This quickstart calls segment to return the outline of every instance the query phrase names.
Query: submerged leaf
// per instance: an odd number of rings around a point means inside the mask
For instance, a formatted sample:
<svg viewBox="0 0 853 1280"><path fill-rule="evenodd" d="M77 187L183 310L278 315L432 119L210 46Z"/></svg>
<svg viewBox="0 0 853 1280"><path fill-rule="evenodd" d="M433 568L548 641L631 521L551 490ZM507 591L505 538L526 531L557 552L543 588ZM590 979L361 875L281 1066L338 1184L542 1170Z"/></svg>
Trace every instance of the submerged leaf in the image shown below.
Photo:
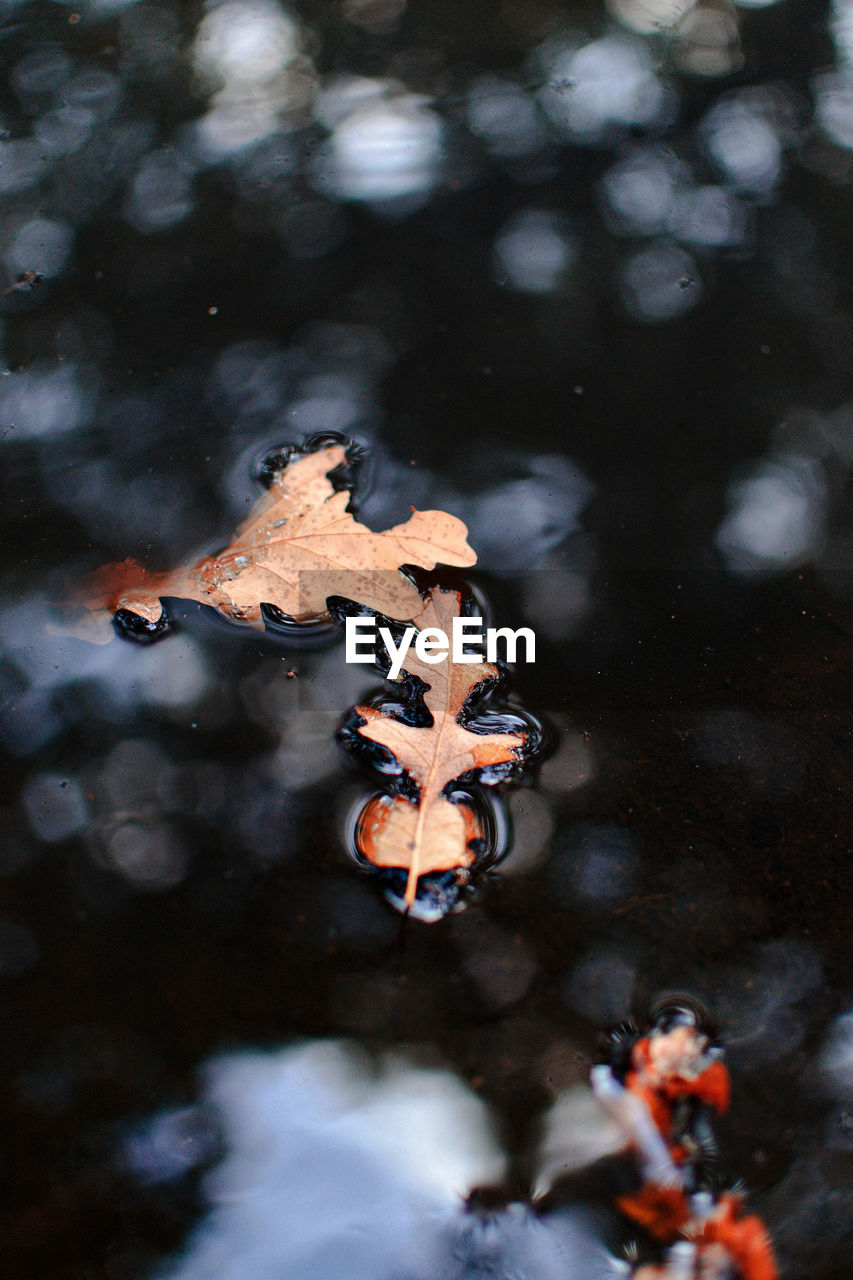
<svg viewBox="0 0 853 1280"><path fill-rule="evenodd" d="M499 678L498 668L485 662L454 663L448 652L439 663L424 664L410 647L403 669L428 686L422 698L434 722L426 727L415 727L367 705L355 708L363 721L358 733L388 749L418 787L417 804L401 796L376 798L367 805L360 819L357 838L361 853L376 866L408 869L405 901L409 907L414 902L419 877L432 872L468 867L475 859L469 845L482 833L471 809L454 803L443 793L447 785L470 771L515 760L526 736L519 733L475 733L461 722L462 709L475 691ZM457 592L433 591L413 621L417 629L438 628L450 635L453 618L460 616L461 600Z"/></svg>
<svg viewBox="0 0 853 1280"><path fill-rule="evenodd" d="M93 611L129 612L155 628L161 620L163 597L180 597L213 606L230 619L262 626L261 605L268 605L300 623L327 617L327 598L340 595L396 620L410 620L423 606L417 590L399 570L405 564L432 570L438 563L458 567L472 566L477 554L467 545L465 525L457 518L442 511L413 512L408 521L383 532L372 532L348 511L349 494L334 488L328 475L347 461L345 447L336 444L297 457L273 477L269 490L261 496L229 546L218 555L172 572L153 574L131 560L105 567L91 579L87 607Z"/></svg>

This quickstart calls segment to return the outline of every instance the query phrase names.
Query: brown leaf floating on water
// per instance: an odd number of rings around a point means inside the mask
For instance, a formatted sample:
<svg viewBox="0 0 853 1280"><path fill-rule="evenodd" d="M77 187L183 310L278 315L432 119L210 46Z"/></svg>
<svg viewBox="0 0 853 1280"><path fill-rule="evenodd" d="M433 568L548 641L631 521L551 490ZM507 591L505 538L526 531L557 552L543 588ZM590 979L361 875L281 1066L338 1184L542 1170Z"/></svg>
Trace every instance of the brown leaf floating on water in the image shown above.
<svg viewBox="0 0 853 1280"><path fill-rule="evenodd" d="M410 647L403 668L429 686L422 698L434 721L430 727L414 727L367 705L355 709L365 722L357 732L388 749L420 788L417 804L401 796L379 796L370 801L360 816L356 838L361 853L376 866L408 869L405 902L409 908L414 901L420 875L470 866L475 857L468 846L481 832L471 809L451 802L443 793L445 786L471 770L513 761L526 738L520 733L474 733L459 721L465 704L478 687L499 677L498 667L484 662L454 663L448 653L440 663L424 664ZM461 599L457 592L433 591L413 621L418 630L436 626L450 636L453 617L460 615Z"/></svg>
<svg viewBox="0 0 853 1280"><path fill-rule="evenodd" d="M396 620L409 620L423 608L416 587L398 570L405 564L432 570L438 564L467 568L476 562L476 553L466 544L467 529L461 520L442 511L414 511L405 523L379 533L371 531L346 510L350 497L346 491L336 492L327 475L347 461L345 447L336 444L298 456L277 474L225 550L194 565L164 573L150 573L132 560L104 567L91 579L86 604L90 610L129 611L154 626L162 619L162 597L181 597L213 606L230 619L262 626L261 605L270 605L299 623L326 618L326 598L340 595Z"/></svg>

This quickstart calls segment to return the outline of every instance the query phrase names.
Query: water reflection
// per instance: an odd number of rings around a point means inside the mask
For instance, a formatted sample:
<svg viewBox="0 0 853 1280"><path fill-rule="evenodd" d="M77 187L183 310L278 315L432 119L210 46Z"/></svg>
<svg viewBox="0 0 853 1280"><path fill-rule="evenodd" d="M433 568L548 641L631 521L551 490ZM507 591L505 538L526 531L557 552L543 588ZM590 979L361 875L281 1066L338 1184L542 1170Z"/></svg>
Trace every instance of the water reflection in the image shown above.
<svg viewBox="0 0 853 1280"><path fill-rule="evenodd" d="M751 244L752 225L753 221L749 207L727 188L713 185L705 185L692 188L679 194L674 202L669 222L670 229L677 238L689 244L710 249L748 249Z"/></svg>
<svg viewBox="0 0 853 1280"><path fill-rule="evenodd" d="M19 438L46 438L73 432L87 424L94 410L95 390L93 384L96 380L91 369L81 370L71 361L57 368L45 363L36 364L20 372L5 371L0 386L0 413Z"/></svg>
<svg viewBox="0 0 853 1280"><path fill-rule="evenodd" d="M576 249L565 219L558 215L540 210L527 210L515 215L501 230L495 243L496 274L499 282L505 282L519 291L534 294L548 293L555 289L571 267L576 254Z"/></svg>
<svg viewBox="0 0 853 1280"><path fill-rule="evenodd" d="M636 844L629 831L619 826L581 824L570 829L561 837L549 867L549 876L557 893L564 899L573 898L591 906L605 907L622 901L636 889L640 876L640 860Z"/></svg>
<svg viewBox="0 0 853 1280"><path fill-rule="evenodd" d="M218 1134L210 1113L200 1106L163 1111L135 1127L123 1140L122 1161L133 1175L144 1185L167 1184L183 1177L197 1166L209 1162L218 1152Z"/></svg>
<svg viewBox="0 0 853 1280"><path fill-rule="evenodd" d="M717 531L716 544L725 557L731 571L751 575L797 565L818 555L823 545L827 496L821 469L808 459L794 455L778 455L758 465L750 477L732 482L728 494L730 512Z"/></svg>
<svg viewBox="0 0 853 1280"><path fill-rule="evenodd" d="M555 41L539 51L539 58L548 82L538 95L541 105L552 125L573 140L584 144L597 145L606 141L614 129L624 130L629 126L649 126L662 123L673 114L673 97L670 90L656 74L649 49L641 40L614 34L579 46L573 41Z"/></svg>
<svg viewBox="0 0 853 1280"><path fill-rule="evenodd" d="M210 1209L180 1259L157 1274L172 1280L193 1280L215 1274L223 1280L257 1280L262 1277L322 1280L341 1274L365 1280L426 1280L439 1274L451 1280L470 1280L483 1274L511 1274L521 1280L563 1280L569 1274L600 1280L624 1274L580 1209L539 1218L524 1207L465 1212L461 1200L472 1188L498 1183L507 1168L487 1108L449 1070L417 1066L394 1054L373 1065L353 1047L341 1042L316 1042L274 1053L240 1053L207 1064L202 1107L165 1112L134 1130L125 1143L124 1161L148 1184L180 1178L193 1164L208 1160L214 1147L213 1124L226 1148L220 1163L206 1175L204 1186ZM613 1125L590 1112L589 1095L573 1104L569 1095L551 1115L542 1152L543 1174L567 1160L567 1118L580 1128L570 1143L579 1160L614 1147Z"/></svg>
<svg viewBox="0 0 853 1280"><path fill-rule="evenodd" d="M293 127L307 103L313 86L314 73L311 63L302 56L303 32L299 20L275 0L226 0L210 4L197 32L193 48L194 65L202 83L215 86L208 109L196 128L201 154L212 163L258 143L281 128Z"/></svg>
<svg viewBox="0 0 853 1280"><path fill-rule="evenodd" d="M60 275L67 264L73 243L73 230L64 222L42 218L35 218L27 221L18 228L5 255L6 264L11 276L16 277L26 271L35 271L39 276L52 278Z"/></svg>
<svg viewBox="0 0 853 1280"><path fill-rule="evenodd" d="M86 827L89 819L89 808L79 781L57 774L34 774L28 781L23 794L23 805L33 832L39 839L49 843L61 842L78 833Z"/></svg>
<svg viewBox="0 0 853 1280"><path fill-rule="evenodd" d="M172 150L148 153L133 178L125 208L125 217L139 231L144 234L167 231L185 220L193 211L191 167L179 154Z"/></svg>
<svg viewBox="0 0 853 1280"><path fill-rule="evenodd" d="M395 29L406 8L407 0L344 0L343 12L345 19L354 25L362 28L374 35L387 35Z"/></svg>
<svg viewBox="0 0 853 1280"><path fill-rule="evenodd" d="M245 1280L268 1276L327 1279L336 1273L371 1280L394 1275L428 1275L436 1253L434 1217L446 1222L469 1187L501 1179L505 1163L485 1108L450 1072L413 1067L390 1057L377 1074L357 1051L343 1044L318 1042L272 1054L246 1053L218 1059L207 1066L204 1105L214 1110L228 1151L205 1181L211 1209L180 1261L160 1275L183 1280L215 1274L225 1280ZM159 1127L157 1144L148 1143L144 1172L148 1180L176 1167L167 1139L181 1140L182 1126Z"/></svg>
<svg viewBox="0 0 853 1280"><path fill-rule="evenodd" d="M744 65L745 57L741 47L738 21L734 9L724 0L711 1L691 7L678 24L674 36L674 60L679 69L694 75L709 76L727 76L736 72Z"/></svg>
<svg viewBox="0 0 853 1280"><path fill-rule="evenodd" d="M853 1010L838 1017L833 1026L822 1056L822 1067L827 1085L841 1100L853 1101Z"/></svg>
<svg viewBox="0 0 853 1280"><path fill-rule="evenodd" d="M560 455L529 454L525 456L493 451L487 473L500 469L507 479L492 484L483 492L454 493L446 488L440 491L444 500L440 505L451 512L458 511L466 521L471 539L478 546L478 564L485 569L511 574L542 568L548 552L566 541L579 526L581 513L593 495L593 485L578 467ZM508 510L513 510L513 533L510 541L503 519Z"/></svg>
<svg viewBox="0 0 853 1280"><path fill-rule="evenodd" d="M331 131L330 139L318 155L313 178L321 190L340 199L365 201L388 213L407 214L426 203L440 176L442 129L439 118L430 111L427 98L406 92L400 83L363 78L340 78L325 85L317 106L317 119Z"/></svg>
<svg viewBox="0 0 853 1280"><path fill-rule="evenodd" d="M538 1172L534 1190L536 1196L544 1195L555 1180L622 1149L624 1142L624 1136L613 1119L606 1115L586 1083L579 1083L562 1090L542 1119L542 1132L537 1151Z"/></svg>
<svg viewBox="0 0 853 1280"><path fill-rule="evenodd" d="M688 312L701 298L704 291L694 259L684 250L667 240L662 239L624 260L620 273L620 290L623 303L628 313L636 318L654 322L670 321Z"/></svg>
<svg viewBox="0 0 853 1280"><path fill-rule="evenodd" d="M689 171L672 153L664 149L636 148L609 169L602 180L601 189L606 215L613 231L621 235L647 236L657 234L667 228L678 188L689 181Z"/></svg>
<svg viewBox="0 0 853 1280"><path fill-rule="evenodd" d="M548 142L548 134L532 99L518 83L491 75L475 78L468 87L467 112L468 126L472 133L483 140L490 154L500 159L511 160L530 156L544 149Z"/></svg>
<svg viewBox="0 0 853 1280"><path fill-rule="evenodd" d="M693 7L695 0L609 0L608 8L624 25L637 32L646 35L676 27Z"/></svg>
<svg viewBox="0 0 853 1280"><path fill-rule="evenodd" d="M706 988L727 1030L727 1052L732 1065L740 1070L756 1071L781 1062L796 1051L820 1019L820 992L823 981L822 962L818 951L807 939L778 939L757 948L750 965L734 965L715 974Z"/></svg>
<svg viewBox="0 0 853 1280"><path fill-rule="evenodd" d="M832 141L845 148L853 148L853 71L847 68L840 71L830 71L815 77L813 84L817 103L817 117L823 129Z"/></svg>
<svg viewBox="0 0 853 1280"><path fill-rule="evenodd" d="M709 152L736 187L756 196L770 194L781 176L781 149L777 138L769 123L747 105L742 99L735 97L721 102L709 114L704 123L704 137Z"/></svg>

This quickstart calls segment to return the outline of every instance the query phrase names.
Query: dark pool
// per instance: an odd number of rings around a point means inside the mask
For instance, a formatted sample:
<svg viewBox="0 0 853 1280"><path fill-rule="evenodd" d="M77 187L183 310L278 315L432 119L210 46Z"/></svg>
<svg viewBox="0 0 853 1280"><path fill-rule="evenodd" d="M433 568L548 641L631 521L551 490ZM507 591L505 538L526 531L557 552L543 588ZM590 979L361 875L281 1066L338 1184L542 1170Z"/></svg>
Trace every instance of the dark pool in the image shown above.
<svg viewBox="0 0 853 1280"><path fill-rule="evenodd" d="M734 1102L717 1129L728 1181L741 1180L771 1233L784 1277L842 1280L853 1248L853 1015L849 942L853 396L853 11L848 1L618 0L585 8L556 0L226 0L205 5L168 0L0 1L0 266L3 561L0 649L3 766L0 932L6 1154L0 1215L4 1276L53 1280L516 1280L627 1275L611 1210L552 1188L620 1144L586 1083L605 1030L675 992L699 1002L721 1030ZM378 689L380 674L344 663L341 643L303 647L174 600L172 633L152 645L77 639L65 608L86 573L129 556L159 570L222 547L258 492L257 468L272 449L332 431L367 447L357 493L361 518L378 530L429 507L461 516L481 560L468 577L496 624L535 629L536 661L512 672L506 704L542 723L542 749L498 800L508 850L465 908L433 923L401 918L347 851L353 811L378 785L336 736L351 707Z"/></svg>

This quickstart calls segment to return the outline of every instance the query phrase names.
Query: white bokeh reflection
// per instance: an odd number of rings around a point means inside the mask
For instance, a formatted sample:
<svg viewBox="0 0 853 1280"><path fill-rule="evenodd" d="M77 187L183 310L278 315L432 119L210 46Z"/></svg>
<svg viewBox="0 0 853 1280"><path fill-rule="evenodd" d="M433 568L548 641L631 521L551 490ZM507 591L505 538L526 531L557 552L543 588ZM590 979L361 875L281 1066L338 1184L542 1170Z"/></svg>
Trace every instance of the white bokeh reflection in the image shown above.
<svg viewBox="0 0 853 1280"><path fill-rule="evenodd" d="M90 819L90 809L81 782L72 776L50 772L33 774L28 778L21 795L21 802L31 830L38 839L49 844L59 843L77 835L85 829Z"/></svg>
<svg viewBox="0 0 853 1280"><path fill-rule="evenodd" d="M144 818L134 818L115 823L110 829L101 831L99 863L119 874L136 890L147 892L159 892L174 888L184 879L189 863L189 850L176 827L172 823Z"/></svg>
<svg viewBox="0 0 853 1280"><path fill-rule="evenodd" d="M193 53L196 68L209 75L219 77L228 82L242 82L247 85L271 80L297 57L300 51L298 21L274 0L224 0L208 5L195 39Z"/></svg>
<svg viewBox="0 0 853 1280"><path fill-rule="evenodd" d="M190 215L194 206L192 191L192 167L184 156L172 147L156 152L150 152L143 159L130 185L130 191L124 207L125 218L139 232L147 234L171 230Z"/></svg>
<svg viewBox="0 0 853 1280"><path fill-rule="evenodd" d="M673 39L673 59L678 69L689 74L711 77L730 75L741 69L745 61L740 42L738 19L728 0L715 0L711 2L698 4L687 12L677 27Z"/></svg>
<svg viewBox="0 0 853 1280"><path fill-rule="evenodd" d="M429 107L429 98L407 92L398 81L341 76L327 82L317 102L316 117L330 132L330 137L318 155L312 175L317 188L333 198L365 202L390 215L411 213L427 202L440 177L442 158L442 124Z"/></svg>
<svg viewBox="0 0 853 1280"><path fill-rule="evenodd" d="M12 279L17 279L25 272L34 272L47 279L55 278L63 274L73 246L74 232L69 225L59 220L36 217L23 222L17 229L4 255L8 271Z"/></svg>
<svg viewBox="0 0 853 1280"><path fill-rule="evenodd" d="M273 420L286 404L295 371L293 357L269 340L245 340L224 348L217 358L208 386L208 399L214 410L219 412L223 421L231 423L237 414L242 419L242 423L255 429Z"/></svg>
<svg viewBox="0 0 853 1280"><path fill-rule="evenodd" d="M205 390L212 411L227 430L223 439L228 448L228 460L221 470L220 489L236 515L243 519L248 504L257 497L256 467L262 456L313 432L344 431L369 440L383 415L378 385L394 362L394 351L378 329L367 325L319 322L300 330L292 347L284 349L267 340L242 341L221 350Z"/></svg>
<svg viewBox="0 0 853 1280"><path fill-rule="evenodd" d="M496 238L494 252L498 283L508 283L514 290L534 294L547 294L557 289L570 270L577 255L577 243L569 231L566 218L551 211L528 209L515 214L501 230Z"/></svg>
<svg viewBox="0 0 853 1280"><path fill-rule="evenodd" d="M406 10L407 0L343 0L343 14L346 20L354 25L362 28L373 35L387 35L395 29Z"/></svg>
<svg viewBox="0 0 853 1280"><path fill-rule="evenodd" d="M518 83L493 75L478 76L468 87L466 115L468 126L472 133L483 140L489 153L501 159L512 159L529 156L540 150L547 144L548 134L531 98Z"/></svg>
<svg viewBox="0 0 853 1280"><path fill-rule="evenodd" d="M679 190L690 182L690 172L671 152L663 148L638 147L631 151L609 169L601 179L600 190L606 219L612 231L619 235L636 236L653 236L666 229Z"/></svg>
<svg viewBox="0 0 853 1280"><path fill-rule="evenodd" d="M579 46L573 41L553 41L540 50L538 55L548 81L539 94L540 105L554 127L577 142L595 145L606 140L615 127L650 126L663 123L674 114L673 92L657 77L648 46L639 38L613 34Z"/></svg>
<svg viewBox="0 0 853 1280"><path fill-rule="evenodd" d="M730 94L720 99L705 116L700 126L700 136L709 155L722 171L734 189L758 201L769 199L774 193L783 173L783 145L796 133L795 108L790 91L783 86L773 87L766 86Z"/></svg>
<svg viewBox="0 0 853 1280"><path fill-rule="evenodd" d="M498 484L481 494L474 494L462 502L448 494L442 504L462 515L468 526L470 540L478 549L478 563L482 568L507 574L520 573L540 567L547 552L561 543L579 527L580 514L593 495L594 487L581 470L566 458L558 454L530 455L522 462L525 475ZM512 537L508 538L504 521L508 510L513 513Z"/></svg>
<svg viewBox="0 0 853 1280"><path fill-rule="evenodd" d="M696 186L689 167L667 147L637 146L627 152L605 172L599 184L599 196L606 224L614 234L627 237L658 236L666 232L686 244L708 250L726 250L748 246L752 222L752 208L725 186L711 185ZM654 312L674 306L678 315L682 300L676 299L668 305L660 300L650 308ZM649 318L658 318L648 311L649 303L642 298L636 312ZM698 299L693 293L689 300L691 304Z"/></svg>
<svg viewBox="0 0 853 1280"><path fill-rule="evenodd" d="M830 23L830 30L837 49L839 60L853 62L853 4L848 0L832 0L832 17Z"/></svg>
<svg viewBox="0 0 853 1280"><path fill-rule="evenodd" d="M727 250L748 248L752 241L753 210L725 187L711 185L690 188L679 193L674 200L668 223L669 231L680 241L698 248Z"/></svg>
<svg viewBox="0 0 853 1280"><path fill-rule="evenodd" d="M512 832L512 839L508 854L501 860L501 876L526 875L547 858L554 829L554 817L551 805L545 796L530 788L520 788L511 792L506 798L506 808L509 814Z"/></svg>
<svg viewBox="0 0 853 1280"><path fill-rule="evenodd" d="M809 941L786 936L758 947L753 962L706 974L697 984L697 990L707 992L720 1023L726 1027L727 1056L736 1070L764 1070L795 1050L810 1033L812 1021L819 1006L817 996L825 988L821 954Z"/></svg>
<svg viewBox="0 0 853 1280"><path fill-rule="evenodd" d="M415 1068L389 1057L378 1076L355 1050L343 1044L317 1042L275 1053L243 1053L217 1059L206 1067L205 1104L217 1113L227 1151L221 1163L206 1177L205 1189L212 1208L177 1264L159 1273L162 1280L273 1280L326 1280L337 1274L353 1280L382 1280L401 1275L430 1275L434 1215L449 1217L458 1199L474 1185L500 1179L505 1165L484 1106L450 1072ZM150 1148L146 1177L157 1176L150 1163L158 1153ZM168 1151L159 1158L173 1164Z"/></svg>
<svg viewBox="0 0 853 1280"><path fill-rule="evenodd" d="M674 28L693 7L697 0L607 0L607 9L625 26L641 35L648 35Z"/></svg>
<svg viewBox="0 0 853 1280"><path fill-rule="evenodd" d="M62 718L54 704L53 691L44 689L17 689L13 678L8 689L5 680L0 686L0 696L2 700L2 715L0 719L0 741L5 749L14 756L21 758L35 755L62 732L64 726Z"/></svg>
<svg viewBox="0 0 853 1280"><path fill-rule="evenodd" d="M96 117L89 108L82 106L74 106L66 104L40 117L34 124L34 134L42 153L54 160L75 153L88 141L97 122Z"/></svg>
<svg viewBox="0 0 853 1280"><path fill-rule="evenodd" d="M585 903L608 907L624 900L636 891L640 881L641 863L635 841L627 830L613 824L585 824L571 831L569 844L563 846L562 867L564 872L570 868L571 884L571 895ZM557 872L556 865L552 870L552 878Z"/></svg>
<svg viewBox="0 0 853 1280"><path fill-rule="evenodd" d="M853 64L835 70L822 73L812 79L812 86L815 97L816 117L824 132L835 144L848 149L853 149Z"/></svg>
<svg viewBox="0 0 853 1280"><path fill-rule="evenodd" d="M210 1159L217 1151L217 1136L203 1107L186 1107L162 1112L134 1127L123 1141L123 1163L133 1176L145 1185L157 1185L176 1180L200 1164Z"/></svg>
<svg viewBox="0 0 853 1280"><path fill-rule="evenodd" d="M231 188L239 193L242 207L239 217L240 224L246 231L253 227L264 228L290 206L294 198L294 181L300 170L301 158L298 144L292 133L277 132L263 138L252 145L229 156L228 166L220 172L229 175Z"/></svg>
<svg viewBox="0 0 853 1280"><path fill-rule="evenodd" d="M18 60L9 73L9 85L26 113L36 115L45 104L64 92L72 71L72 60L66 52L57 46L47 45L35 49Z"/></svg>
<svg viewBox="0 0 853 1280"><path fill-rule="evenodd" d="M503 928L491 921L479 918L472 912L464 912L452 922L452 934L460 952L462 969L476 990L477 998L483 1006L491 1011L503 1011L518 1003L530 989L538 970L536 958L519 934Z"/></svg>
<svg viewBox="0 0 853 1280"><path fill-rule="evenodd" d="M715 541L731 572L748 576L788 569L818 557L824 544L828 496L823 468L811 459L794 454L779 453L757 464L750 475L729 485L727 495L730 511L717 530Z"/></svg>
<svg viewBox="0 0 853 1280"><path fill-rule="evenodd" d="M837 1097L853 1101L853 1009L836 1019L821 1056L821 1066L826 1084L831 1092Z"/></svg>
<svg viewBox="0 0 853 1280"><path fill-rule="evenodd" d="M207 112L197 124L198 142L202 155L213 163L254 145L279 130L300 122L313 90L314 74L312 64L303 56L304 31L298 19L275 0L224 0L209 5L197 31L193 47L193 63L201 81L215 88Z"/></svg>
<svg viewBox="0 0 853 1280"><path fill-rule="evenodd" d="M210 1209L179 1258L156 1273L156 1280L326 1280L473 1280L474 1276L511 1275L516 1280L617 1279L625 1276L625 1265L611 1256L597 1233L594 1219L577 1208L539 1217L521 1203L499 1210L465 1212L462 1199L475 1187L496 1184L508 1167L486 1106L450 1071L413 1065L401 1055L386 1055L376 1067L353 1044L318 1041L272 1053L244 1052L221 1057L206 1065L202 1106L161 1113L126 1138L121 1162L147 1183L168 1182L213 1154L217 1131L226 1153L203 1181ZM584 1126L579 1145L592 1154L612 1148L608 1122L578 1092L574 1112ZM189 1137L189 1160L180 1145Z"/></svg>
<svg viewBox="0 0 853 1280"><path fill-rule="evenodd" d="M840 469L846 474L853 466L853 403L843 403L833 409L824 411L802 408L790 410L773 432L773 441L779 453L783 455L793 454L826 463L829 475L837 474Z"/></svg>
<svg viewBox="0 0 853 1280"><path fill-rule="evenodd" d="M358 702L364 687L364 667L340 662L340 651L332 650L324 654L305 656L299 660L300 680L288 677L289 666L276 659L265 664L240 682L240 697L248 717L278 736L278 745L264 766L274 787L284 786L294 790L315 785L335 774L340 768L340 755L334 733L340 722L341 709Z"/></svg>
<svg viewBox="0 0 853 1280"><path fill-rule="evenodd" d="M679 318L693 308L702 298L704 291L694 260L684 249L665 239L660 239L626 259L619 269L619 284L622 303L629 315L638 320L660 323Z"/></svg>
<svg viewBox="0 0 853 1280"><path fill-rule="evenodd" d="M297 439L328 431L345 434L350 433L369 413L372 407L372 400L369 389L362 386L358 377L340 373L324 373L305 379L300 388L300 393L290 404L287 411L287 422L292 438Z"/></svg>
<svg viewBox="0 0 853 1280"><path fill-rule="evenodd" d="M48 692L84 684L89 713L97 706L108 718L119 718L143 704L167 709L192 706L207 689L211 676L200 646L185 634L170 637L168 644L149 646L131 645L114 636L107 626L108 643L94 643L78 638L62 627L48 600L36 594L14 603L8 603L0 616L0 651L30 691Z"/></svg>
<svg viewBox="0 0 853 1280"><path fill-rule="evenodd" d="M74 11L80 19L96 22L108 19L140 3L140 0L58 0L63 6Z"/></svg>
<svg viewBox="0 0 853 1280"><path fill-rule="evenodd" d="M83 65L74 75L61 96L61 103L87 112L96 123L103 124L110 120L117 113L122 97L122 87L118 77L103 67Z"/></svg>
<svg viewBox="0 0 853 1280"><path fill-rule="evenodd" d="M143 474L129 475L123 461L114 457L94 459L78 463L75 469L75 484L56 493L58 505L71 512L99 539L106 534L119 537L124 546L131 537L152 542L152 512L157 512L156 536L163 545L187 533L187 513L193 509L195 498L192 477L152 472L148 467ZM150 419L150 405L138 402L128 408L124 430L130 422L141 431L153 425ZM55 459L46 456L43 460L43 472L49 483L55 474ZM112 495L109 504L102 501L105 493Z"/></svg>
<svg viewBox="0 0 853 1280"><path fill-rule="evenodd" d="M16 372L4 371L0 377L0 414L10 434L16 439L47 439L73 432L88 424L94 410L96 388L94 370L90 367L82 368L69 360L57 367L54 363L40 362Z"/></svg>
<svg viewBox="0 0 853 1280"><path fill-rule="evenodd" d="M176 785L177 771L175 766L154 743L143 739L128 738L120 741L110 752L99 771L98 790L102 791L105 804L113 814L135 812L150 808L156 810L171 799Z"/></svg>
<svg viewBox="0 0 853 1280"><path fill-rule="evenodd" d="M48 158L44 155L40 146L34 140L22 138L20 139L0 139L0 195L15 195L28 189L40 182L48 167Z"/></svg>
<svg viewBox="0 0 853 1280"><path fill-rule="evenodd" d="M187 801L181 793L178 768L154 742L138 739L124 739L113 748L96 775L92 788L96 813L88 838L89 851L95 862L120 876L136 891L161 892L172 888L182 882L189 866L190 852L175 815Z"/></svg>
<svg viewBox="0 0 853 1280"><path fill-rule="evenodd" d="M561 1092L544 1117L542 1134L537 1151L538 1174L534 1189L534 1197L544 1195L558 1178L584 1167L601 1158L624 1149L625 1141L623 1131L605 1112L588 1086L577 1084Z"/></svg>

